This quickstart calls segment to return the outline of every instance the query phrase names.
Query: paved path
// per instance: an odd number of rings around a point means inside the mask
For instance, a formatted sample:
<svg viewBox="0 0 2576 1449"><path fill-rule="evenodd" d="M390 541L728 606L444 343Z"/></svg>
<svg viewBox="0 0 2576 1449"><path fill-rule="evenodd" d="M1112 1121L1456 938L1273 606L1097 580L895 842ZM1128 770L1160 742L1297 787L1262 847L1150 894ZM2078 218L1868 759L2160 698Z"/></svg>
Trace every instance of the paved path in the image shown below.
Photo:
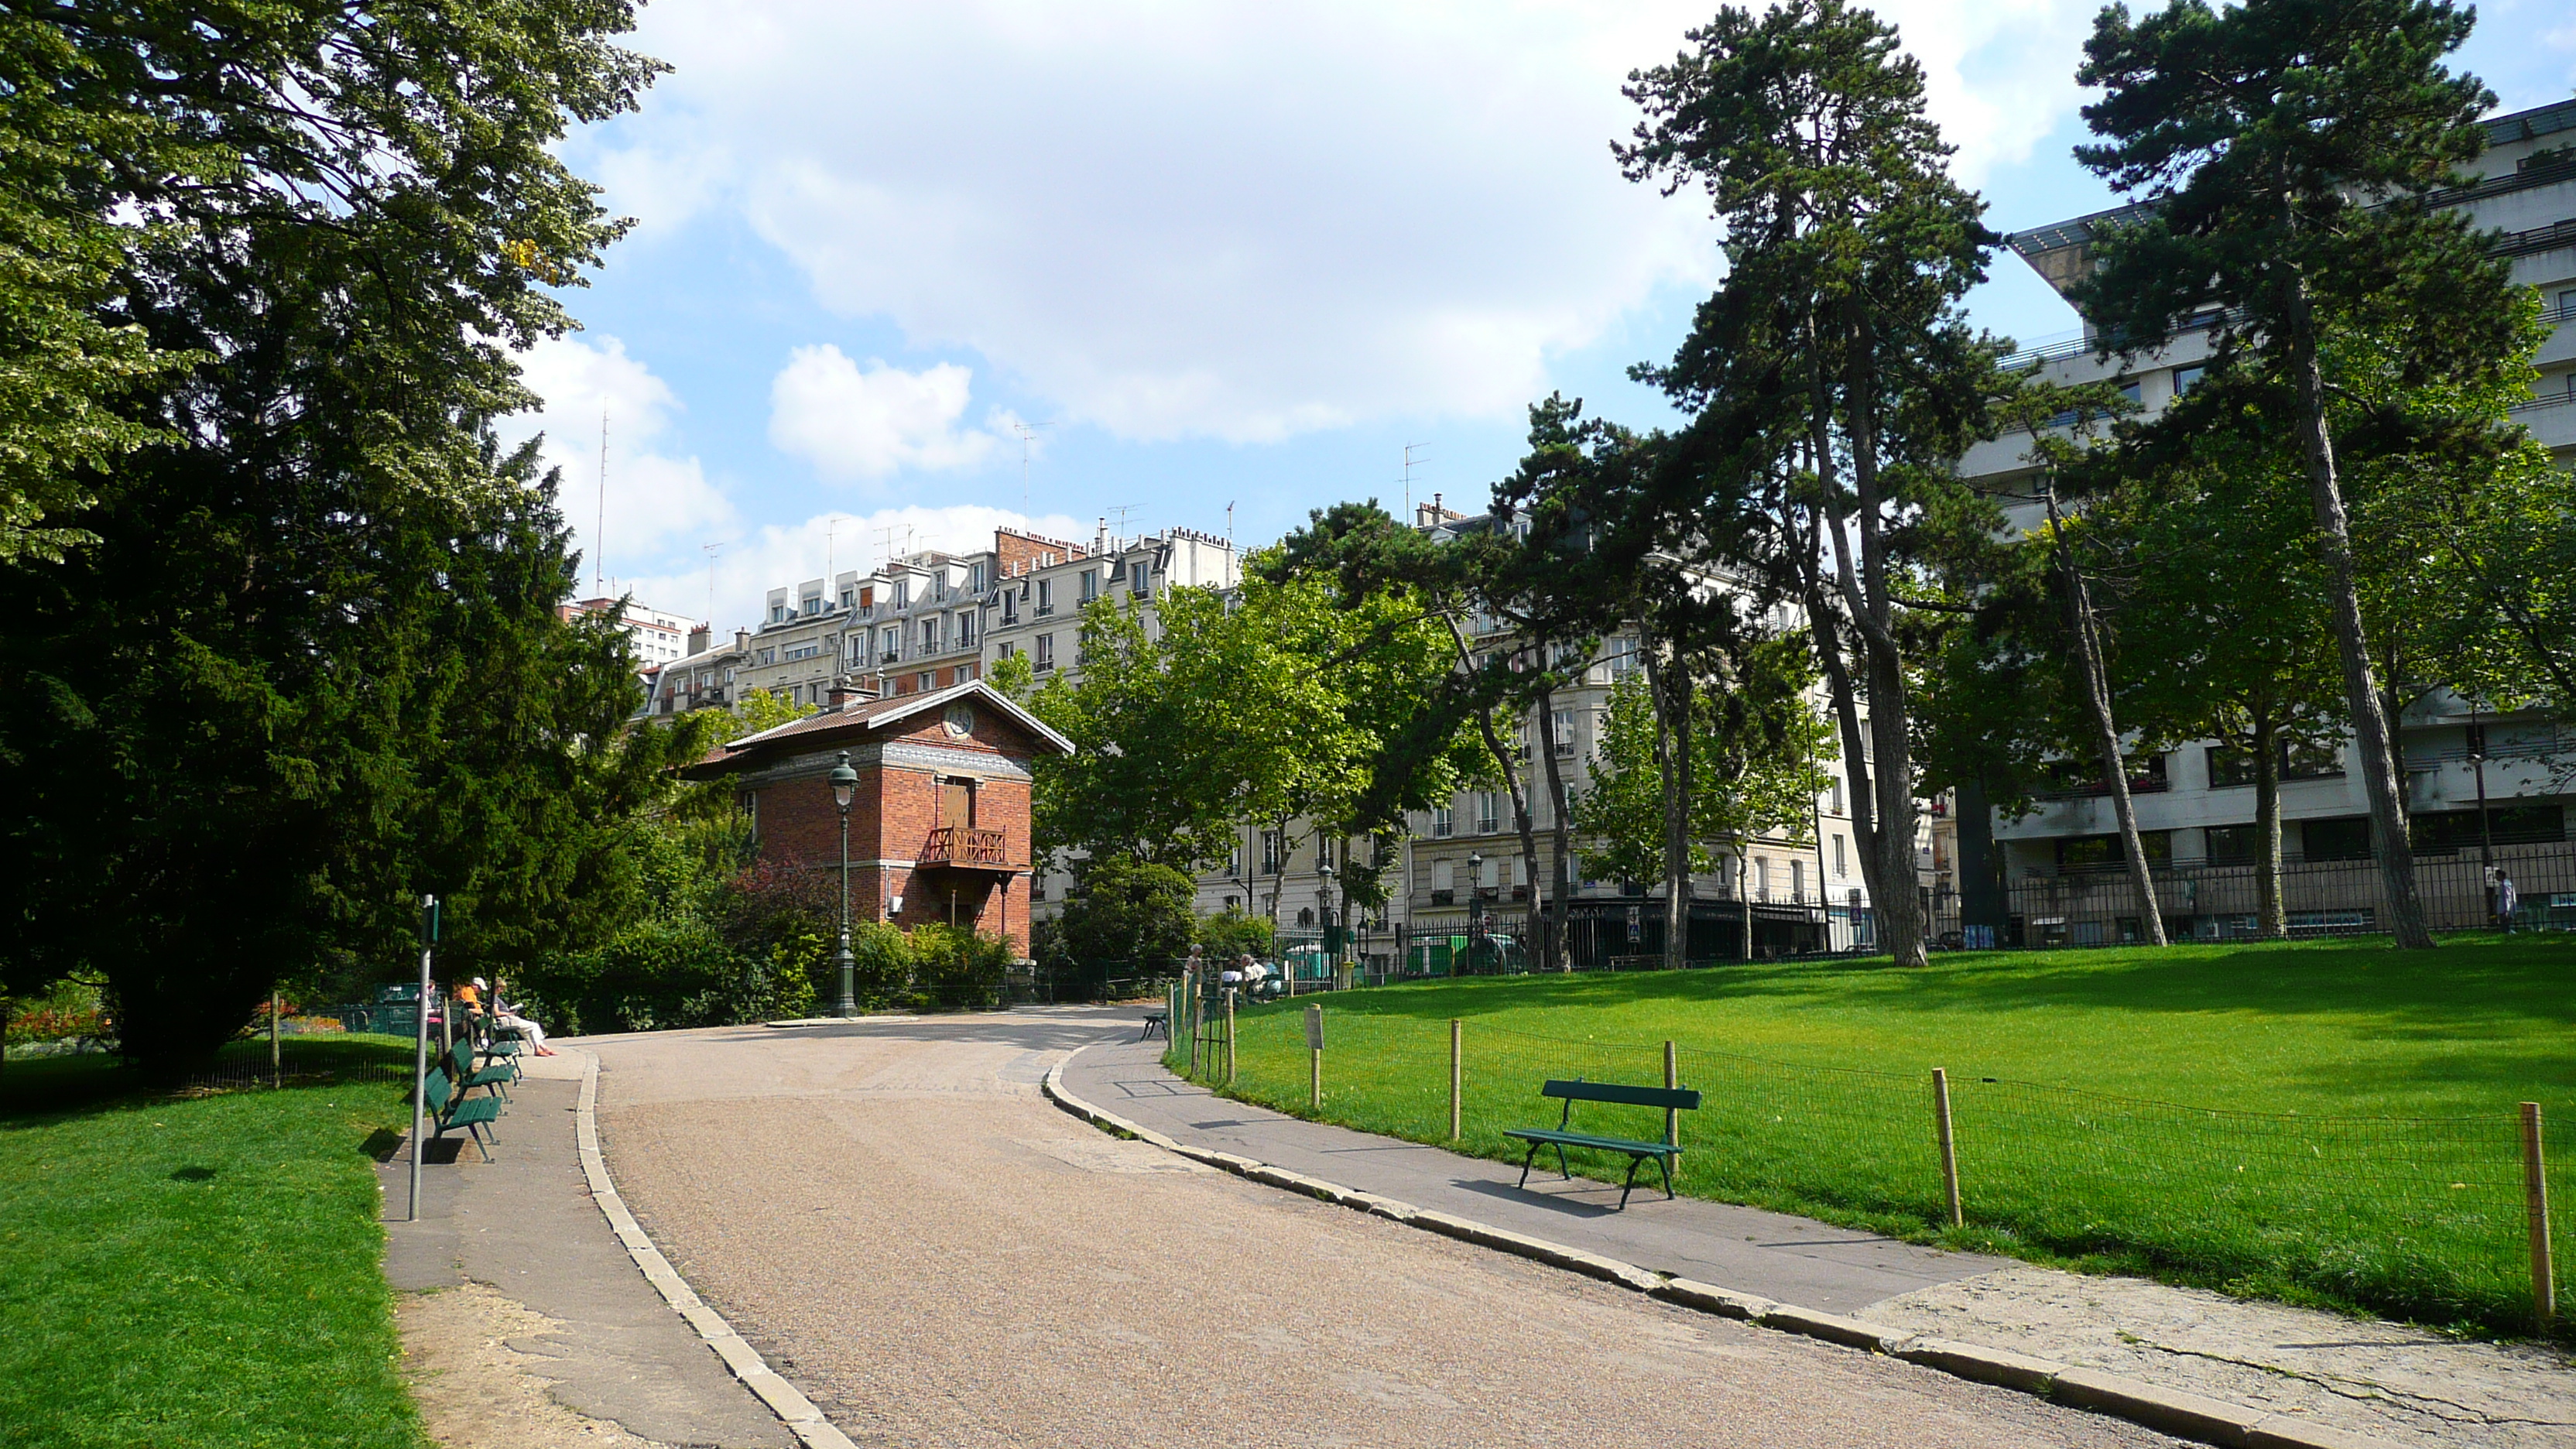
<svg viewBox="0 0 2576 1449"><path fill-rule="evenodd" d="M1627 1212L1613 1212L1619 1189L1579 1179L1571 1185L1534 1176L1528 1191L1514 1190L1517 1168L1297 1119L1218 1097L1162 1068L1159 1042L1136 1042L1134 1034L1082 1052L1067 1065L1065 1087L1095 1105L1182 1142L1239 1154L1317 1178L1618 1258L1645 1268L1903 1329L2093 1368L2398 1444L2513 1449L2576 1445L2576 1364L2548 1347L2467 1342L2396 1324L2358 1320L2128 1279L2079 1276L1981 1256L1919 1248L1748 1208L1638 1194Z"/></svg>
<svg viewBox="0 0 2576 1449"><path fill-rule="evenodd" d="M778 1030L745 1028L597 1040L600 1132L622 1196L693 1286L860 1445L1584 1445L2112 1446L2173 1443L2145 1430L1891 1360L1689 1312L1629 1292L1249 1182L1089 1128L1040 1098L1043 1072L1080 1045L1133 1034L1134 1014L1056 1010ZM1818 1281L1940 1281L1882 1246L1843 1244L1812 1250Z"/></svg>
<svg viewBox="0 0 2576 1449"><path fill-rule="evenodd" d="M422 1220L403 1222L409 1164L400 1150L379 1170L387 1211L387 1278L397 1290L415 1396L435 1437L447 1447L632 1443L620 1433L658 1445L722 1445L729 1449L790 1449L796 1440L644 1279L598 1209L577 1161L573 1119L582 1057L568 1050L527 1063L531 1077L514 1088L491 1164L470 1147L442 1162L459 1138L434 1146L424 1166Z"/></svg>

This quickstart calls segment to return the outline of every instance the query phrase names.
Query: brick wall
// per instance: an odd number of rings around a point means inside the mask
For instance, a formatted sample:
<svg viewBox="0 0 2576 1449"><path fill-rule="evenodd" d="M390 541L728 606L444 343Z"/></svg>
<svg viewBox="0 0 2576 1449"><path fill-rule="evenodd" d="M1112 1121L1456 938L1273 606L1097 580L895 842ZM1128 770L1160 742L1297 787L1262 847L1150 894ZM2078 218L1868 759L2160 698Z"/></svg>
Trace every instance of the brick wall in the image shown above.
<svg viewBox="0 0 2576 1449"><path fill-rule="evenodd" d="M909 926L950 920L952 889L957 922L1009 938L1017 952L1026 953L1029 927L1030 785L1023 779L991 777L969 763L944 772L976 779L975 827L1000 832L1011 874L933 867L854 865L850 876L853 920L884 920L888 903L899 895L905 904L898 923ZM859 783L849 815L849 848L852 861L916 860L934 829L940 820L939 768L879 764L858 765ZM754 788L762 857L817 868L838 868L840 815L828 782L834 752L826 749ZM938 712L903 722L878 738L916 743L1023 767L1038 744L1016 723L988 708L979 708L972 733L952 737Z"/></svg>

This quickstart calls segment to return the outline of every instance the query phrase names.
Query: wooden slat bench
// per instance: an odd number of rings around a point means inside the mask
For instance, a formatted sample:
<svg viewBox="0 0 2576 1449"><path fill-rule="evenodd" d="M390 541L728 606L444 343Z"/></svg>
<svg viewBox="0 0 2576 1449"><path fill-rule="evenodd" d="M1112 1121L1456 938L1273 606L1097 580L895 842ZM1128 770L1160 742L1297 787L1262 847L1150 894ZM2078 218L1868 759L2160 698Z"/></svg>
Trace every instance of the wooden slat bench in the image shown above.
<svg viewBox="0 0 2576 1449"><path fill-rule="evenodd" d="M1637 1173L1645 1160L1656 1160L1669 1201L1674 1196L1670 1165L1681 1149L1669 1142L1612 1137L1573 1131L1570 1125L1572 1106L1578 1101L1639 1106L1667 1110L1697 1110L1703 1095L1697 1090L1595 1083L1578 1078L1570 1080L1548 1080L1542 1086L1542 1096L1562 1099L1565 1105L1557 1128L1507 1129L1505 1136L1530 1142L1519 1185L1524 1189L1537 1152L1546 1146L1555 1148L1564 1177L1571 1178L1564 1151L1569 1148L1625 1153L1631 1160L1620 1203L1620 1211L1626 1207Z"/></svg>

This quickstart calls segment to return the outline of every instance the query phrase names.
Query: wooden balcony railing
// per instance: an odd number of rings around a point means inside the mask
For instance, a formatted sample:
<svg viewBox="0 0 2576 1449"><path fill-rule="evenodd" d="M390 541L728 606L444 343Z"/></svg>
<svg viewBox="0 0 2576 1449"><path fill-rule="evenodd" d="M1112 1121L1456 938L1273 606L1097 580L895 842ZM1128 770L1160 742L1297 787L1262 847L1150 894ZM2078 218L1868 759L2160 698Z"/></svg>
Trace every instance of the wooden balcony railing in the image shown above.
<svg viewBox="0 0 2576 1449"><path fill-rule="evenodd" d="M943 826L930 831L918 858L921 865L943 864L976 867L1003 867L1007 865L1003 831Z"/></svg>

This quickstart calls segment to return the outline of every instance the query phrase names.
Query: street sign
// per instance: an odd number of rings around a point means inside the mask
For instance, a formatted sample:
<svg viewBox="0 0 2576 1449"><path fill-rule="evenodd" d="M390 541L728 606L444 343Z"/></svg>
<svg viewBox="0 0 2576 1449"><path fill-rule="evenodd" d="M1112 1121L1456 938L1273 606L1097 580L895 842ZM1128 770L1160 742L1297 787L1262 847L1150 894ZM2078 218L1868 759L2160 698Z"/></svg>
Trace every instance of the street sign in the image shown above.
<svg viewBox="0 0 2576 1449"><path fill-rule="evenodd" d="M1305 1009L1305 1032L1310 1051L1322 1051L1324 1044L1322 1007L1311 1003Z"/></svg>

